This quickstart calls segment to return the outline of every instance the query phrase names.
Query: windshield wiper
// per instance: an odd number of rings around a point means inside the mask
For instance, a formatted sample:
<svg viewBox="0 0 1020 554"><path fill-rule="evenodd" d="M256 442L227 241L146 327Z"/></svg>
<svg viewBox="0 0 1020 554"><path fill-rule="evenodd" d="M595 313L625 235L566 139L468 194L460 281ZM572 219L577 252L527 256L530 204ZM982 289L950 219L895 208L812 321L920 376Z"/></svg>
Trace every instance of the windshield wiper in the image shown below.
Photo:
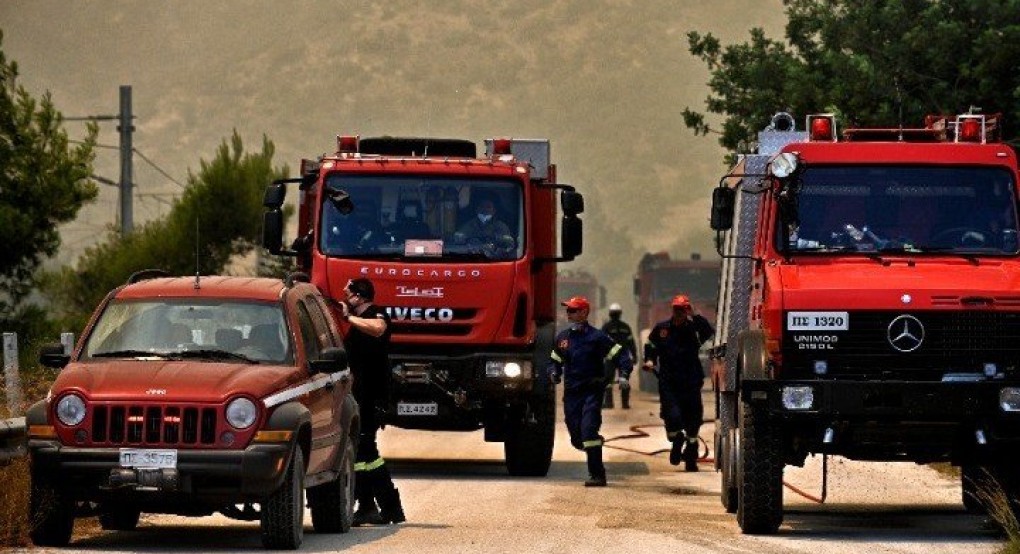
<svg viewBox="0 0 1020 554"><path fill-rule="evenodd" d="M123 357L127 358L148 357L154 357L167 358L171 357L171 354L164 352L154 352L142 350L118 350L116 351L112 351L96 353L92 354L91 357Z"/></svg>
<svg viewBox="0 0 1020 554"><path fill-rule="evenodd" d="M975 264L979 263L976 255L957 251L954 247L937 246L913 245L913 247L916 251L924 253L943 253L952 254L963 258Z"/></svg>
<svg viewBox="0 0 1020 554"><path fill-rule="evenodd" d="M485 261L493 259L481 252L444 252L440 258L450 259L473 260L480 260Z"/></svg>
<svg viewBox="0 0 1020 554"><path fill-rule="evenodd" d="M173 354L182 358L204 358L220 360L226 359L237 360L252 364L257 364L261 362L240 354L217 349L198 349L194 350L183 350Z"/></svg>

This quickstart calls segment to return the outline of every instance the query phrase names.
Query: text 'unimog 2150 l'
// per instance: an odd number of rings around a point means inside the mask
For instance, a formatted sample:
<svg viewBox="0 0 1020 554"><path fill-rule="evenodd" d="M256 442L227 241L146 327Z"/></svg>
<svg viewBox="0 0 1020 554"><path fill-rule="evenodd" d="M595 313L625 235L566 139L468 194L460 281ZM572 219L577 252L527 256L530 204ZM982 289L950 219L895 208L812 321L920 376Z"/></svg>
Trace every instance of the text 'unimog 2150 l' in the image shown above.
<svg viewBox="0 0 1020 554"><path fill-rule="evenodd" d="M385 422L402 428L470 431L484 428L486 441L504 441L507 467L512 475L546 475L551 461L555 422L555 396L544 374L554 337L556 262L571 260L581 252L583 198L570 186L558 184L547 140L487 140L487 153L479 158L471 141L403 138L362 139L342 135L336 154L302 162L301 177L276 182L267 189L264 244L271 252L295 255L313 283L328 296L340 300L350 278L368 278L375 284L375 303L385 308L392 319L391 354L393 385ZM287 184L299 185L298 239L292 249L282 250L282 205ZM557 245L557 196L561 204L560 241Z"/></svg>
<svg viewBox="0 0 1020 554"><path fill-rule="evenodd" d="M717 396L716 461L722 475L722 501L746 533L775 533L783 518L783 467L803 464L808 454L832 454L858 460L947 461L962 467L964 502L970 509L981 509L975 494L981 474L1015 501L1020 493L1020 474L1015 470L1020 436L1020 269L1017 235L1017 161L1013 149L999 141L998 115L929 116L921 129L846 129L840 138L832 115L808 116L805 132L794 132L792 117L780 113L760 136L759 154L745 156L713 193L712 227L719 232L724 264L712 376Z"/></svg>

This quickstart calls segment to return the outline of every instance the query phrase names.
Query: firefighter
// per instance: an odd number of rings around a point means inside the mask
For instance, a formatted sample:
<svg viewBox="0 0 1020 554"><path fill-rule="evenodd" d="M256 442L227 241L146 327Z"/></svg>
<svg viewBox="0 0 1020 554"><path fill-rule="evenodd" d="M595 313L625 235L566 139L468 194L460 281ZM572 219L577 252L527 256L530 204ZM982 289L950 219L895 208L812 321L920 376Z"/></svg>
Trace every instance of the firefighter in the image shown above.
<svg viewBox="0 0 1020 554"><path fill-rule="evenodd" d="M601 405L604 387L604 360L614 360L621 374L628 377L632 367L632 360L628 351L616 343L605 333L589 324L590 303L584 296L575 296L561 303L565 307L570 326L557 335L551 355L551 362L548 371L551 382L557 384L564 380L564 394L563 398L565 418L572 446L586 452L589 477L583 484L587 487L603 487L607 485L606 472L602 458L603 437L599 433L601 425Z"/></svg>
<svg viewBox="0 0 1020 554"><path fill-rule="evenodd" d="M714 329L704 317L694 312L689 298L681 294L671 299L672 317L654 326L645 345L643 369L653 371L657 363L661 409L660 414L664 422L667 436L672 443L669 460L672 465L678 465L683 459L686 471L697 471L699 431L703 416L701 393L704 375L699 355L700 347L714 335Z"/></svg>
<svg viewBox="0 0 1020 554"><path fill-rule="evenodd" d="M354 377L353 394L360 408L361 424L355 464L355 491L358 507L354 514L353 525L400 523L406 520L398 491L393 483L388 469L378 450L376 436L381 424L380 414L388 400L390 368L388 354L390 334L389 319L385 311L374 304L374 286L369 279L360 278L349 281L344 290L346 298L342 305L342 316L350 325L344 340L349 359L349 364Z"/></svg>
<svg viewBox="0 0 1020 554"><path fill-rule="evenodd" d="M637 360L637 350L630 326L621 320L622 308L619 303L612 303L608 311L610 319L603 325L602 329L615 343L624 347L630 354L632 360ZM618 376L614 364L608 361L605 365L605 371L606 387L603 408L614 409L614 403L612 389L614 382L618 383L620 389L621 405L623 409L630 409L630 381L621 370ZM627 376L632 372L628 371Z"/></svg>

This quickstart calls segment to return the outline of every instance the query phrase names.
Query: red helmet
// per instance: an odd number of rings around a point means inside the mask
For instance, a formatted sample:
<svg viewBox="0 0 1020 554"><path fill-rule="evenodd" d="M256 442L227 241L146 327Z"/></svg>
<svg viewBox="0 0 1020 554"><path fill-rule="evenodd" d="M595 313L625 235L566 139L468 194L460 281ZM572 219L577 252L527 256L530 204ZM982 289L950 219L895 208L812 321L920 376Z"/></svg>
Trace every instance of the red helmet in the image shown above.
<svg viewBox="0 0 1020 554"><path fill-rule="evenodd" d="M675 308L679 307L683 308L687 308L691 307L690 299L685 295L681 294L676 296L672 299L671 306Z"/></svg>
<svg viewBox="0 0 1020 554"><path fill-rule="evenodd" d="M587 298L583 296L574 296L565 301L560 304L570 309L586 310L590 310L590 304Z"/></svg>

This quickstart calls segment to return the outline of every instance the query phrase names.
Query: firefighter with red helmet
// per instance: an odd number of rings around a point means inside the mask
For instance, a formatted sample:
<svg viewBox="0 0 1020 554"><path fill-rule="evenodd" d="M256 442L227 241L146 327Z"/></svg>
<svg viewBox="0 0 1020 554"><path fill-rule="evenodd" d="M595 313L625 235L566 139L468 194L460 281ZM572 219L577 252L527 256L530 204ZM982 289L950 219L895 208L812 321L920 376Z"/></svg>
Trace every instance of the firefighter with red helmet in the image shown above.
<svg viewBox="0 0 1020 554"><path fill-rule="evenodd" d="M664 422L668 438L672 443L669 460L672 465L678 465L683 459L686 471L697 471L698 434L703 418L701 390L705 375L699 357L700 347L714 335L714 329L704 317L695 313L688 297L682 294L674 297L671 303L672 317L655 325L652 330L645 345L643 370L653 371L658 366L657 376L659 381L661 416Z"/></svg>
<svg viewBox="0 0 1020 554"><path fill-rule="evenodd" d="M607 485L606 472L602 458L603 438L600 434L601 420L601 407L605 385L604 360L613 360L622 376L629 377L633 362L629 352L603 332L589 324L590 303L584 296L575 296L561 303L565 307L570 326L557 335L550 357L551 361L548 371L552 383L564 382L564 394L563 399L565 418L572 446L586 453L589 478L584 484L589 487L603 487Z"/></svg>

